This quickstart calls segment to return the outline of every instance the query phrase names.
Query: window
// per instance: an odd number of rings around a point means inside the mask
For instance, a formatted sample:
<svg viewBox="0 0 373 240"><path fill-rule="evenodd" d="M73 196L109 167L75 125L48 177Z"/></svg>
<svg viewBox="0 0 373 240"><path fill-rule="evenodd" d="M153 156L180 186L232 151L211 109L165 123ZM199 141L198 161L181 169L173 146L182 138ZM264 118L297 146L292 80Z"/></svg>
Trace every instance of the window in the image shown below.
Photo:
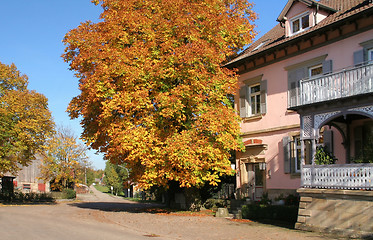
<svg viewBox="0 0 373 240"><path fill-rule="evenodd" d="M288 137L284 137L283 139L284 155L284 167L285 173L299 173L301 168L301 142L299 134L298 136ZM312 159L311 156L311 142L308 140L304 140L304 144L305 164L311 164Z"/></svg>
<svg viewBox="0 0 373 240"><path fill-rule="evenodd" d="M266 103L267 85L267 81L265 80L261 80L258 82L254 83L243 86L240 90L240 102L239 100L240 117L244 118L258 115L266 113Z"/></svg>
<svg viewBox="0 0 373 240"><path fill-rule="evenodd" d="M249 88L250 96L249 94L250 98L249 104L251 109L251 115L255 115L261 113L260 107L261 108L260 104L261 102L260 89L260 85L258 84L256 85L250 86Z"/></svg>
<svg viewBox="0 0 373 240"><path fill-rule="evenodd" d="M266 44L269 40L266 40L262 42L251 51L253 52L257 50Z"/></svg>
<svg viewBox="0 0 373 240"><path fill-rule="evenodd" d="M311 79L311 77L323 74L323 68L322 64L314 66L313 66L309 68L309 76Z"/></svg>
<svg viewBox="0 0 373 240"><path fill-rule="evenodd" d="M367 51L368 55L367 53L368 57L368 61L373 61L373 48L369 49Z"/></svg>
<svg viewBox="0 0 373 240"><path fill-rule="evenodd" d="M308 27L309 29L309 16L307 12L305 15L301 15L290 20L291 30L291 34L293 34L306 30Z"/></svg>
<svg viewBox="0 0 373 240"><path fill-rule="evenodd" d="M301 166L301 153L302 149L300 135L296 135L291 137L287 136L283 138L284 163L284 173L296 173L300 172ZM320 146L324 146L329 153L333 154L333 131L328 129L324 128L320 130L322 133L321 137L316 145L316 147ZM312 142L308 139L304 139L304 160L306 165L312 164ZM372 130L373 133L373 127Z"/></svg>
<svg viewBox="0 0 373 240"><path fill-rule="evenodd" d="M295 136L297 137L293 137L293 141L291 141L291 150L292 150L291 154L291 158L293 162L290 164L294 167L292 167L292 171L293 173L297 173L300 172L301 166L301 145L300 136ZM304 144L305 160L305 164L311 164L311 145L310 141L305 140Z"/></svg>

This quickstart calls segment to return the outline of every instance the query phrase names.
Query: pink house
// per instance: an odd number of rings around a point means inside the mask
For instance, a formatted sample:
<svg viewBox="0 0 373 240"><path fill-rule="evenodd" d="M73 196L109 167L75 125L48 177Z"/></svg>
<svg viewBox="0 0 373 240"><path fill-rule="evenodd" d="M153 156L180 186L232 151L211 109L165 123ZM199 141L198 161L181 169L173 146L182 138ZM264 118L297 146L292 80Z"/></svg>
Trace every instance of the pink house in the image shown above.
<svg viewBox="0 0 373 240"><path fill-rule="evenodd" d="M278 24L271 30L226 65L231 68L237 68L239 72L239 91L235 99L237 110L242 118L241 129L246 151L236 153L237 185L237 197L260 200L264 192L273 198L279 195L295 194L298 188L307 189L373 189L373 167L372 163L356 164L368 156L369 152L368 146L373 144L373 2L366 0L289 0L277 18ZM326 165L317 165L315 155L321 145L337 159L336 164Z"/></svg>

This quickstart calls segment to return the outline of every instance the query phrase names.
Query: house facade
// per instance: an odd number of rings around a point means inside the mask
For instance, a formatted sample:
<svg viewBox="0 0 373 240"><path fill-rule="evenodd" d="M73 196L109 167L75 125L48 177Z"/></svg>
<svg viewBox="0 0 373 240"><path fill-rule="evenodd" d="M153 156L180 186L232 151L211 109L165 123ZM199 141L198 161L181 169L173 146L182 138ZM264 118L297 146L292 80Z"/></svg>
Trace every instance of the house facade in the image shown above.
<svg viewBox="0 0 373 240"><path fill-rule="evenodd" d="M373 141L373 2L366 0L289 0L277 19L277 25L243 52L226 65L231 68L237 68L239 72L239 91L235 99L237 110L242 118L241 127L242 136L246 151L236 153L237 185L237 197L242 198L249 198L256 201L261 199L263 193L267 193L270 198L293 193L300 187L355 188L373 189L373 164L353 164L366 160L370 153L368 147ZM316 155L322 148L337 160L333 167L339 167L338 171L316 166ZM355 172L365 171L361 179L340 180L351 174L359 175Z"/></svg>

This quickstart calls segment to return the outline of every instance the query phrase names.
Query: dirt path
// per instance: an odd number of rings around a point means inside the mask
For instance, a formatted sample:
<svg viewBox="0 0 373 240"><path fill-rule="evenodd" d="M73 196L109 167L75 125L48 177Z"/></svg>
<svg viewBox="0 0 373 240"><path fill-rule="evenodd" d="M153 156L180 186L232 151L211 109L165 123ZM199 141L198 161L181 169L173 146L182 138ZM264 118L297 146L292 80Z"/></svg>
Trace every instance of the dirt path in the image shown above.
<svg viewBox="0 0 373 240"><path fill-rule="evenodd" d="M326 239L326 237L315 233L302 232L293 230L250 222L245 223L235 222L225 219L208 216L182 216L178 215L150 213L140 210L147 207L157 207L157 205L135 203L120 198L107 195L92 189L92 193L87 195L79 195L77 201L69 202L63 202L53 205L9 206L0 206L0 240L47 239L91 240L96 239L147 239L151 238L158 239L215 239L274 239L278 240L287 239L305 239L309 240Z"/></svg>

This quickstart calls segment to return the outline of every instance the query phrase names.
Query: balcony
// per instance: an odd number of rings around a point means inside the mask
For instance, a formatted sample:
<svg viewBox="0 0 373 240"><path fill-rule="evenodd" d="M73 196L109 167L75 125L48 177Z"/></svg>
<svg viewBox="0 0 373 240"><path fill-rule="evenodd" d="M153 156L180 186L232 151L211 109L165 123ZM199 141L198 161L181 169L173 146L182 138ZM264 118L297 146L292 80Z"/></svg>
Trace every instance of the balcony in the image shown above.
<svg viewBox="0 0 373 240"><path fill-rule="evenodd" d="M300 80L299 88L296 88L288 91L288 97L289 101L288 106L289 109L296 109L302 106L340 99L364 94L373 93L373 62L370 63L346 69L325 75L319 76L313 78Z"/></svg>
<svg viewBox="0 0 373 240"><path fill-rule="evenodd" d="M373 190L373 164L369 163L364 164L345 164L323 165L303 165L302 172L302 187L307 188L336 189L346 189L357 190L355 189Z"/></svg>

